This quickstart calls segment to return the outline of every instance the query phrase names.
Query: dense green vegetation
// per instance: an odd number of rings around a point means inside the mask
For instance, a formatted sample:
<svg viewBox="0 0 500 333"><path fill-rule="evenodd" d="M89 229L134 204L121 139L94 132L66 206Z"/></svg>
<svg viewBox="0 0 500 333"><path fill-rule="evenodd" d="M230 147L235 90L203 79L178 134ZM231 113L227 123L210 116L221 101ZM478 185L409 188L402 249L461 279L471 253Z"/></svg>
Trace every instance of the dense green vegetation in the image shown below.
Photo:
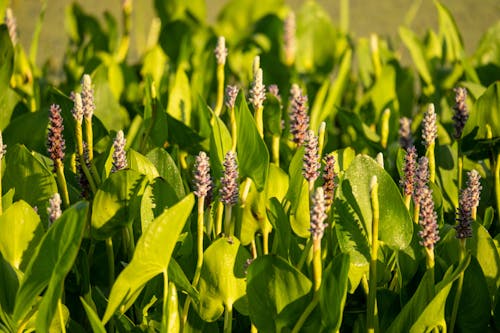
<svg viewBox="0 0 500 333"><path fill-rule="evenodd" d="M420 36L407 27L399 27L400 45L393 45L377 35L356 39L349 33L348 0L341 1L340 25L336 25L315 1L307 0L295 14L283 1L233 0L224 7L213 27L205 23L205 1L156 1L147 50L133 64L129 59L132 1L123 1L121 21L107 14L102 21L71 4L65 14L69 45L63 60L63 76L54 78L47 67L36 67L38 34L27 51L18 43L12 11L5 11L5 24L0 25L0 316L0 330L7 332L249 332L472 332L500 330L500 235L500 22L488 30L473 55L467 56L453 17L441 3L434 1L440 28ZM401 47L405 47L412 61L401 60ZM37 28L45 24L41 13Z"/></svg>

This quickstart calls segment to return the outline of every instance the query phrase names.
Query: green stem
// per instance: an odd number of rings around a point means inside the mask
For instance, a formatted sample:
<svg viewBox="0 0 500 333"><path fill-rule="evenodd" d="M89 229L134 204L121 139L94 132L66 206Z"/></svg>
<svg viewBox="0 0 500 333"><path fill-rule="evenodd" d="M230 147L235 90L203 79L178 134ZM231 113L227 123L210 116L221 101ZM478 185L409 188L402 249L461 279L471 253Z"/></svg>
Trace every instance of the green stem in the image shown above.
<svg viewBox="0 0 500 333"><path fill-rule="evenodd" d="M224 206L222 202L218 202L217 204L216 211L216 228L215 230L216 236L221 234L222 232L222 220L223 216Z"/></svg>
<svg viewBox="0 0 500 333"><path fill-rule="evenodd" d="M325 141L326 127L326 123L324 122L323 121L320 125L318 132L318 156L321 158L323 152Z"/></svg>
<svg viewBox="0 0 500 333"><path fill-rule="evenodd" d="M115 270L114 265L115 267L114 258L114 254L112 237L108 237L105 242L106 246L106 251L108 262L108 280L110 289L113 286L114 282L115 274Z"/></svg>
<svg viewBox="0 0 500 333"><path fill-rule="evenodd" d="M224 319L224 327L223 332L226 333L231 333L232 331L232 304L228 304L227 306L226 304Z"/></svg>
<svg viewBox="0 0 500 333"><path fill-rule="evenodd" d="M464 276L464 272L462 271L459 276L458 280L457 281L457 286L456 293L454 299L452 311L452 314L450 322L450 332L454 332L455 325L459 307L461 295L462 293ZM460 246L459 255L459 263L462 261L465 256L466 247L465 249L466 241L466 239L460 239L459 242Z"/></svg>
<svg viewBox="0 0 500 333"><path fill-rule="evenodd" d="M463 168L463 156L461 148L461 143L460 139L458 140L457 141L457 182L458 190L460 191L462 188Z"/></svg>
<svg viewBox="0 0 500 333"><path fill-rule="evenodd" d="M58 311L60 324L61 330L62 333L66 333L66 330L64 318L62 304L61 300L59 298L58 303Z"/></svg>
<svg viewBox="0 0 500 333"><path fill-rule="evenodd" d="M224 231L226 236L230 238L231 238L232 234L231 224L232 212L232 205L228 204L225 204L225 224Z"/></svg>
<svg viewBox="0 0 500 333"><path fill-rule="evenodd" d="M269 232L268 228L263 228L262 232L263 242L263 254L266 255L269 253ZM265 220L262 222L265 223Z"/></svg>
<svg viewBox="0 0 500 333"><path fill-rule="evenodd" d="M296 267L297 267L298 270L301 270L308 256L312 246L312 242L313 243L311 238L308 239L303 251L302 250L301 256L298 263Z"/></svg>
<svg viewBox="0 0 500 333"><path fill-rule="evenodd" d="M61 160L56 160L55 162L54 160L56 172L56 177L62 199L63 205L67 209L70 205L69 195L67 187L66 180L64 174L64 167Z"/></svg>
<svg viewBox="0 0 500 333"><path fill-rule="evenodd" d="M197 262L194 276L192 284L195 288L198 284L200 276L203 263L203 258L204 250L203 246L204 228L204 203L205 197L203 196L198 199L197 225ZM182 314L182 319L181 321L183 327L187 320L187 318L191 301L192 301L190 296L187 296L184 306Z"/></svg>
<svg viewBox="0 0 500 333"><path fill-rule="evenodd" d="M292 331L292 333L296 333L300 332L301 329L306 320L312 312L317 305L319 301L319 293L315 293L313 297L313 298L299 318Z"/></svg>
<svg viewBox="0 0 500 333"><path fill-rule="evenodd" d="M321 250L321 238L314 238L312 244L313 242L313 285L314 291L313 298L299 318L292 331L292 333L299 333L303 325L318 303L320 296L320 290L322 278L322 273Z"/></svg>
<svg viewBox="0 0 500 333"><path fill-rule="evenodd" d="M129 261L132 260L133 255L135 251L135 244L133 228L133 221L130 221L125 229L127 240L127 252Z"/></svg>
<svg viewBox="0 0 500 333"><path fill-rule="evenodd" d="M263 107L261 106L255 110L255 114L254 116L259 134L261 137L262 138L264 137L264 133L263 116Z"/></svg>
<svg viewBox="0 0 500 333"><path fill-rule="evenodd" d="M80 165L85 176L89 183L92 193L94 193L95 194L97 190L96 185L92 176L88 168L83 155L79 155Z"/></svg>
<svg viewBox="0 0 500 333"><path fill-rule="evenodd" d="M84 117L85 127L85 138L87 143L88 151L88 157L90 162L92 162L93 158L93 135L92 122L92 118L90 117Z"/></svg>
<svg viewBox="0 0 500 333"><path fill-rule="evenodd" d="M280 136L278 135L273 135L272 140L272 157L273 161L276 166L279 166L280 160L279 162L280 150Z"/></svg>
<svg viewBox="0 0 500 333"><path fill-rule="evenodd" d="M408 211L410 211L411 197L411 195L405 195L404 200L405 205Z"/></svg>
<svg viewBox="0 0 500 333"><path fill-rule="evenodd" d="M377 316L377 303L376 299L377 287L377 261L379 244L378 240L379 216L378 183L376 177L372 178L371 191L372 220L371 251L371 256L369 272L369 285L367 311L367 331L371 333L376 332L377 322L376 324Z"/></svg>
<svg viewBox="0 0 500 333"><path fill-rule="evenodd" d="M413 219L415 224L418 225L419 223L420 204L419 203L415 203L414 206L414 214Z"/></svg>
<svg viewBox="0 0 500 333"><path fill-rule="evenodd" d="M168 272L166 268L163 271L164 288L163 293L162 317L161 326L162 328L166 330L168 326L167 318L169 313L168 308L168 295L169 291L168 276Z"/></svg>
<svg viewBox="0 0 500 333"><path fill-rule="evenodd" d="M237 142L237 125L235 113L235 108L233 107L231 107L230 112L230 123L231 131L232 145L231 150L235 152L236 152Z"/></svg>
<svg viewBox="0 0 500 333"><path fill-rule="evenodd" d="M246 202L250 189L252 181L251 178L246 178L244 184L240 187L242 188L241 195L241 207L244 208L246 204Z"/></svg>
<svg viewBox="0 0 500 333"><path fill-rule="evenodd" d="M217 67L217 97L216 104L214 108L214 111L215 115L219 116L221 114L224 96L224 65L220 63Z"/></svg>
<svg viewBox="0 0 500 333"><path fill-rule="evenodd" d="M435 144L433 141L426 151L426 157L428 158L429 164L429 181L433 183L435 183L436 166L435 159Z"/></svg>

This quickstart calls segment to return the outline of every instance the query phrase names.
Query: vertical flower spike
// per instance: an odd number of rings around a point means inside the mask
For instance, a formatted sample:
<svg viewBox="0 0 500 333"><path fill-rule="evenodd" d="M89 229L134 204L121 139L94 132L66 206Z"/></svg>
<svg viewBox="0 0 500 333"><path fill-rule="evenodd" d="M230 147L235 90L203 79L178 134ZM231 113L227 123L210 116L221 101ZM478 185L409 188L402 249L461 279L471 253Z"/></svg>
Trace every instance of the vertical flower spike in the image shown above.
<svg viewBox="0 0 500 333"><path fill-rule="evenodd" d="M323 183L322 187L324 192L325 199L325 203L326 211L329 210L333 202L336 185L336 180L337 176L334 169L335 165L335 158L333 154L327 154L324 159L325 164L322 177L323 179Z"/></svg>
<svg viewBox="0 0 500 333"><path fill-rule="evenodd" d="M49 226L62 215L61 206L62 203L61 198L59 193L55 193L49 200L49 207L48 205L47 210L49 221Z"/></svg>
<svg viewBox="0 0 500 333"><path fill-rule="evenodd" d="M434 144L437 137L437 120L435 111L434 104L430 103L427 111L425 115L423 120L422 133L422 139L424 140L424 144L427 149Z"/></svg>
<svg viewBox="0 0 500 333"><path fill-rule="evenodd" d="M265 87L263 84L263 78L262 69L258 68L255 73L254 82L253 80L252 86L250 90L250 95L249 99L253 105L255 111L256 110L260 108L261 108L265 99Z"/></svg>
<svg viewBox="0 0 500 333"><path fill-rule="evenodd" d="M300 147L304 143L309 125L309 121L307 100L308 100L307 96L303 95L298 86L294 84L291 89L290 94L292 98L290 105L290 131L293 136L293 141Z"/></svg>
<svg viewBox="0 0 500 333"><path fill-rule="evenodd" d="M319 175L320 164L319 160L318 151L318 138L311 129L307 133L307 138L306 142L304 155L303 160L303 171L302 173L305 179L309 182L310 186L310 190L312 190L311 185L316 180Z"/></svg>
<svg viewBox="0 0 500 333"><path fill-rule="evenodd" d="M459 205L457 211L457 215L456 219L457 223L455 227L457 239L463 239L472 237L472 204L470 198L471 193L469 187L461 191L459 199Z"/></svg>
<svg viewBox="0 0 500 333"><path fill-rule="evenodd" d="M403 188L403 193L405 197L409 197L413 196L415 179L415 174L417 167L416 163L417 159L417 153L415 147L411 146L406 150L405 161L403 172L404 172L403 179L399 182Z"/></svg>
<svg viewBox="0 0 500 333"><path fill-rule="evenodd" d="M324 223L324 222L327 217L325 203L325 197L324 193L323 188L319 187L316 190L312 199L312 207L310 211L310 230L313 240L321 239L323 237L324 231L328 224Z"/></svg>
<svg viewBox="0 0 500 333"><path fill-rule="evenodd" d="M470 198L471 205L473 209L478 207L480 198L480 195L482 188L480 181L481 177L477 171L478 170L472 169L468 174L467 188L468 188L470 195L469 200Z"/></svg>
<svg viewBox="0 0 500 333"><path fill-rule="evenodd" d="M269 93L278 99L278 100L281 104L281 97L279 93L279 87L275 84L271 84L273 85L269 85L268 90Z"/></svg>
<svg viewBox="0 0 500 333"><path fill-rule="evenodd" d="M121 129L117 134L113 144L114 150L112 158L113 159L111 172L116 172L122 170L126 168L128 164L127 163L125 148L126 142L123 131Z"/></svg>
<svg viewBox="0 0 500 333"><path fill-rule="evenodd" d="M462 135L463 130L467 121L469 117L469 111L466 104L467 92L466 88L459 87L454 89L455 93L455 104L453 108L456 111L453 117L454 125L454 131L455 129L454 135L455 139L460 139Z"/></svg>
<svg viewBox="0 0 500 333"><path fill-rule="evenodd" d="M84 141L82 145L83 147L83 158L77 158L76 163L77 179L80 186L80 193L82 198L89 199L91 191L91 186L87 177L86 176L82 166L82 162L86 163L87 171L90 165L88 158L88 149L87 145Z"/></svg>
<svg viewBox="0 0 500 333"><path fill-rule="evenodd" d="M236 159L236 153L232 151L228 151L225 156L224 163L223 162L224 169L224 173L221 179L221 188L220 190L221 202L227 205L231 205L232 206L237 204L239 195L238 179L239 175L238 171L238 167Z"/></svg>
<svg viewBox="0 0 500 333"><path fill-rule="evenodd" d="M285 19L283 29L284 27L284 42L285 64L288 66L292 66L295 60L296 46L296 27L295 14L291 10Z"/></svg>
<svg viewBox="0 0 500 333"><path fill-rule="evenodd" d="M218 65L225 65L228 52L227 47L226 49L225 39L223 36L219 36L217 42L216 48L215 48L214 52L216 59Z"/></svg>
<svg viewBox="0 0 500 333"><path fill-rule="evenodd" d="M239 90L240 89L236 86L228 85L226 88L226 96L225 103L228 108L231 109L235 107L235 103Z"/></svg>
<svg viewBox="0 0 500 333"><path fill-rule="evenodd" d="M13 45L16 46L18 40L17 29L17 25L16 20L11 9L12 8L6 8L5 14L4 21L7 27L9 34L9 36Z"/></svg>
<svg viewBox="0 0 500 333"><path fill-rule="evenodd" d="M84 117L88 119L91 119L95 110L94 97L94 91L92 88L92 84L91 80L90 75L86 74L84 74L82 80L82 88L81 95L83 107Z"/></svg>
<svg viewBox="0 0 500 333"><path fill-rule="evenodd" d="M206 197L211 187L212 182L210 175L210 169L209 158L205 152L201 151L198 155L195 160L194 169L194 193L198 198L202 197Z"/></svg>
<svg viewBox="0 0 500 333"><path fill-rule="evenodd" d="M78 124L81 124L83 120L84 113L82 97L80 93L72 93L74 104L74 106L72 110L72 114L75 120Z"/></svg>
<svg viewBox="0 0 500 333"><path fill-rule="evenodd" d="M65 141L63 137L63 129L64 131L63 119L61 115L61 110L60 105L52 104L50 108L49 115L49 124L48 141L47 146L50 157L54 163L54 170L55 172L58 164L62 165L62 161L64 157L65 147Z"/></svg>
<svg viewBox="0 0 500 333"><path fill-rule="evenodd" d="M406 117L402 117L399 122L400 123L399 132L399 143L401 147L402 148L406 150L411 146L413 145L413 140L411 132L411 119L410 119Z"/></svg>
<svg viewBox="0 0 500 333"><path fill-rule="evenodd" d="M427 187L425 187L422 192L422 195L420 203L420 218L419 222L422 228L418 235L423 239L420 242L421 245L425 247L429 250L433 250L435 245L440 238L437 223L437 214L434 210L434 203L432 199L432 191Z"/></svg>
<svg viewBox="0 0 500 333"><path fill-rule="evenodd" d="M424 188L428 187L427 185L429 181L429 163L427 158L424 156L419 158L417 167L416 172L415 186L414 193L414 202L419 203L422 199Z"/></svg>

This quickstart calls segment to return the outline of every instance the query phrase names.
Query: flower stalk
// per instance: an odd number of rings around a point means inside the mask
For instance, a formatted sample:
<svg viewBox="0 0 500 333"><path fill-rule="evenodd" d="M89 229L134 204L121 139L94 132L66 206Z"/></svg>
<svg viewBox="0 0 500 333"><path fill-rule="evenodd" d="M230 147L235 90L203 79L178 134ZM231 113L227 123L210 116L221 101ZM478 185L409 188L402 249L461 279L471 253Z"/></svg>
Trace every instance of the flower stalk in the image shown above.
<svg viewBox="0 0 500 333"><path fill-rule="evenodd" d="M69 207L70 203L68 190L64 172L64 166L63 162L65 150L65 141L63 137L63 129L64 131L63 119L61 115L61 109L59 105L54 104L50 106L49 117L49 128L47 146L50 157L53 162L53 170L56 175L56 180L59 188L59 192L62 193L62 200L65 208Z"/></svg>
<svg viewBox="0 0 500 333"><path fill-rule="evenodd" d="M423 119L422 138L424 140L424 144L426 148L426 152L425 156L429 159L429 182L435 182L435 174L436 170L435 159L435 141L437 137L437 117L435 111L434 104L430 103L427 111Z"/></svg>
<svg viewBox="0 0 500 333"><path fill-rule="evenodd" d="M225 75L224 70L228 51L226 47L225 40L224 36L220 36L217 41L217 45L214 51L217 63L217 68L216 72L217 80L217 95L216 104L214 108L214 112L218 117L221 113L224 99L224 87Z"/></svg>
<svg viewBox="0 0 500 333"><path fill-rule="evenodd" d="M231 134L232 142L231 150L235 152L237 144L237 122L235 112L235 104L237 96L239 92L239 88L236 86L227 85L226 90L226 107L229 109Z"/></svg>
<svg viewBox="0 0 500 333"><path fill-rule="evenodd" d="M263 112L263 103L266 97L265 94L266 89L263 83L263 73L261 68L254 68L254 78L250 92L250 96L249 100L250 100L253 106L254 110L254 116L256 123L257 129L262 139L264 135Z"/></svg>
<svg viewBox="0 0 500 333"><path fill-rule="evenodd" d="M372 211L372 218L371 251L371 257L369 271L369 288L368 293L367 316L367 332L375 332L377 325L377 304L376 300L377 286L377 261L379 244L378 240L379 220L379 210L378 187L378 181L376 176L373 175L370 186L370 196Z"/></svg>

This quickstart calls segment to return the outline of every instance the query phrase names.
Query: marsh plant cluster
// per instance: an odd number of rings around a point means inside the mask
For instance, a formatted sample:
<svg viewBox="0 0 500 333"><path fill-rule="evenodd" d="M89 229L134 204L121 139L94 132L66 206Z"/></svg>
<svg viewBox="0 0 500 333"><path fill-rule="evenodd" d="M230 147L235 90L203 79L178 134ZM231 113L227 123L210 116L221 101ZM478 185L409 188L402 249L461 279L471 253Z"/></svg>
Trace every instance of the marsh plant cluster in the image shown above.
<svg viewBox="0 0 500 333"><path fill-rule="evenodd" d="M295 12L281 1L230 0L212 26L205 21L205 1L154 1L156 16L137 60L130 60L132 25L133 2L124 0L120 20L106 13L102 20L73 3L65 12L68 41L62 67L55 76L50 65L36 66L39 32L43 24L43 8L29 52L18 43L15 13L6 8L0 35L0 331L10 332L492 332L500 329L500 218L500 24L488 29L473 55L466 55L457 25L446 7L434 1L440 27L421 36L403 25L394 41L376 35L356 38L349 31L348 1L344 0L338 21L331 19L315 1L308 0Z"/></svg>

